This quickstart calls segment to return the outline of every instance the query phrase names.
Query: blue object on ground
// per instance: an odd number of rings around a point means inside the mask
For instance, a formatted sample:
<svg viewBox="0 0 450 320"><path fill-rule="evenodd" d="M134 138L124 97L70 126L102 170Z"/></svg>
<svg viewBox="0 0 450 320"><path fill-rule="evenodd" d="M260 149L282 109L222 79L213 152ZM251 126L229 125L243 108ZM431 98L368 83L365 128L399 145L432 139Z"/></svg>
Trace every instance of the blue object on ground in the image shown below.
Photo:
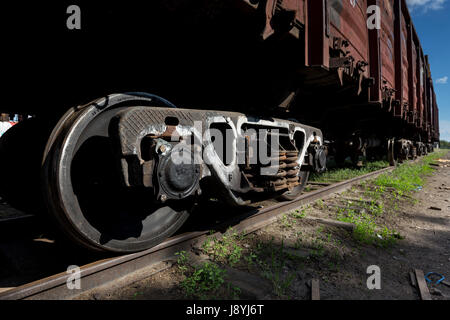
<svg viewBox="0 0 450 320"><path fill-rule="evenodd" d="M429 276L433 274L434 274L440 277L441 278L434 283L436 284L438 284L444 280L445 280L445 276L442 275L434 272L430 272L426 274L425 279L427 282L432 283L433 283L428 277Z"/></svg>

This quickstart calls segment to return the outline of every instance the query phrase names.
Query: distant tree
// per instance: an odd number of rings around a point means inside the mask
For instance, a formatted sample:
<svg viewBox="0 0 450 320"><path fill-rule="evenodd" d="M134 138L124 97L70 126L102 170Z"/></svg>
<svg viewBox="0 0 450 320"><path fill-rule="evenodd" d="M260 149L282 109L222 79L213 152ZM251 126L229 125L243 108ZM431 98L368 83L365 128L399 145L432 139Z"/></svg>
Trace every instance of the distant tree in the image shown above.
<svg viewBox="0 0 450 320"><path fill-rule="evenodd" d="M450 143L449 141L441 140L440 143L440 148L445 149L450 149Z"/></svg>

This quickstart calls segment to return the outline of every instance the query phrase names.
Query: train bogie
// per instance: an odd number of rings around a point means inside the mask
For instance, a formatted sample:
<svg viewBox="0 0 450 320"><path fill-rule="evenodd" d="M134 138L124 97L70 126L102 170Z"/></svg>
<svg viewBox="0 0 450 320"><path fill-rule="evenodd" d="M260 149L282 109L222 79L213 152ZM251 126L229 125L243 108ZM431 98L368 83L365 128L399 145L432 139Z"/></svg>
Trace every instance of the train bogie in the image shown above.
<svg viewBox="0 0 450 320"><path fill-rule="evenodd" d="M326 153L321 130L288 120L262 118L233 112L176 108L166 100L150 94L131 93L112 95L98 99L82 107L69 110L58 122L47 140L33 139L33 157L16 157L15 149L29 142L36 123L43 124L39 118L30 119L19 125L1 140L2 164L7 164L11 172L19 172L21 163L14 163L19 158L34 162L27 174L17 176L14 184L18 186L26 179L35 189L34 195L38 195L37 189L42 185L43 203L39 197L29 198L31 207L48 209L51 216L70 239L83 247L98 251L131 252L146 249L159 243L178 230L185 221L201 195L217 198L230 206L246 206L256 199L275 197L296 198L306 185L308 171L324 171L326 163ZM18 189L7 188L0 191L7 200L13 199Z"/></svg>

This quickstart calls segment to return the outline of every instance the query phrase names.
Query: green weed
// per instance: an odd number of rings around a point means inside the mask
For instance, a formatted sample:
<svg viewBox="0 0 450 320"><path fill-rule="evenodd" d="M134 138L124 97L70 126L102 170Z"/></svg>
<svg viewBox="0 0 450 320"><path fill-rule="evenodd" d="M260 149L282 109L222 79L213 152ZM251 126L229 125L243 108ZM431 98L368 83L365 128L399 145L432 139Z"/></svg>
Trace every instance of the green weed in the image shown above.
<svg viewBox="0 0 450 320"><path fill-rule="evenodd" d="M212 295L212 299L225 282L226 271L220 268L215 264L207 262L202 265L195 268L194 272L189 276L184 279L181 283L181 287L182 287L187 297L204 299L208 298Z"/></svg>
<svg viewBox="0 0 450 320"><path fill-rule="evenodd" d="M389 163L385 161L375 161L366 163L363 167L359 168L352 167L344 168L334 168L329 170L324 173L320 174L312 174L310 177L310 181L335 182L346 180L378 170L389 166Z"/></svg>
<svg viewBox="0 0 450 320"><path fill-rule="evenodd" d="M187 267L188 262L188 258L186 252L187 251L179 251L181 252L176 252L175 255L178 256L177 263L179 269L182 273L183 275L188 269L188 265Z"/></svg>
<svg viewBox="0 0 450 320"><path fill-rule="evenodd" d="M204 252L210 256L215 261L231 264L229 266L233 266L241 260L242 256L243 249L238 243L238 241L242 240L243 236L237 233L230 229L220 239L214 238L208 238L204 243L202 247Z"/></svg>

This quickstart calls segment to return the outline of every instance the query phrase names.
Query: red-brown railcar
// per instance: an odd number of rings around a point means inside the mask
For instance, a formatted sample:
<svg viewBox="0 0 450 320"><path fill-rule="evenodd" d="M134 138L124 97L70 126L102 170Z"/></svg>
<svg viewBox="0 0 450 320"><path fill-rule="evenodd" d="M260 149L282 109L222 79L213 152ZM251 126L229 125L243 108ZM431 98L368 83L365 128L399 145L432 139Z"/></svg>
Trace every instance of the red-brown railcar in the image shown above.
<svg viewBox="0 0 450 320"><path fill-rule="evenodd" d="M393 1L385 0L378 3L382 11L381 20L381 29L379 32L375 31L368 31L374 35L371 39L372 46L371 47L373 54L371 62L371 74L375 75L375 84L372 92L371 101L384 101L389 111L393 109L393 99L396 87L395 80L395 53L394 48L395 38L394 33L395 19ZM381 59L381 64L380 69L374 67L378 66L378 59ZM376 5L377 1L372 1L370 5ZM381 52L379 58L377 52ZM381 77L377 75L381 73Z"/></svg>
<svg viewBox="0 0 450 320"><path fill-rule="evenodd" d="M31 2L24 12L22 3L11 3L2 7L7 14L1 20L4 60L1 111L34 113L38 117L27 124L17 126L2 138L0 161L10 168L3 179L2 195L14 201L12 191L31 199L41 185L45 204L69 238L86 247L97 250L136 251L158 243L181 226L189 213L187 209L201 192L216 189L225 202L242 206L262 194L292 199L301 191L311 170L324 171L325 150L322 132L329 141L329 151L341 160L350 155L356 161L360 155L387 155L392 162L426 152L439 138L438 111L429 65L412 22L405 0L210 0L94 1L78 1L53 3ZM168 141L173 132L189 133L193 141L198 137L193 121L209 129L233 133L223 141L232 151L231 160L219 155L211 136L199 136L207 156L213 162L204 167L179 167L167 157L182 140ZM282 141L279 160L284 168L269 177L254 173L263 167L261 160L249 163L250 141L273 141L262 136L245 134L246 129L257 129ZM126 198L132 204L152 205L154 215L127 215L123 202L113 202ZM74 3L81 9L81 29L68 29L71 12L66 10ZM110 95L123 92L148 92L159 96L140 93ZM158 96L166 98L184 109L173 109L174 105ZM242 154L245 164L237 164L235 160ZM111 212L98 216L107 207ZM379 27L374 19L380 13ZM238 138L243 138L245 143L238 145ZM38 208L29 200L29 207Z"/></svg>

